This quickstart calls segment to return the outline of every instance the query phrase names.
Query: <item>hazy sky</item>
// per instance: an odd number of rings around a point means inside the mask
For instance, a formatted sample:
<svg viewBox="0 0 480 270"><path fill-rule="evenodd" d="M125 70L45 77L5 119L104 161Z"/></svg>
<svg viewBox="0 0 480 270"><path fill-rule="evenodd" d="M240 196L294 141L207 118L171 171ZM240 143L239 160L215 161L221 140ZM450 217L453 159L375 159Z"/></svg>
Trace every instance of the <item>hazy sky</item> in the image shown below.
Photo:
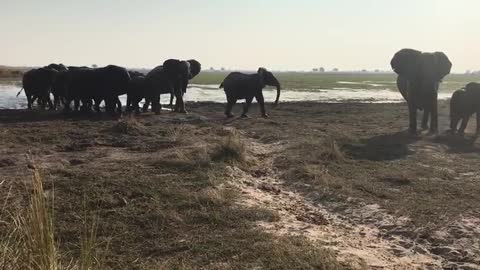
<svg viewBox="0 0 480 270"><path fill-rule="evenodd" d="M480 0L257 0L85 0L81 1L55 0L18 0L12 1L0 0L0 64L13 65L43 65L52 62L62 62L68 65L115 64L131 67L152 67L160 64L167 58L189 59L194 58L202 62L204 68L223 67L234 69L254 69L260 66L278 70L309 70L314 67L337 68L344 70L375 69L390 69L389 62L393 54L399 49L406 47L427 51L443 51L452 59L454 71L462 72L468 69L480 70Z"/></svg>

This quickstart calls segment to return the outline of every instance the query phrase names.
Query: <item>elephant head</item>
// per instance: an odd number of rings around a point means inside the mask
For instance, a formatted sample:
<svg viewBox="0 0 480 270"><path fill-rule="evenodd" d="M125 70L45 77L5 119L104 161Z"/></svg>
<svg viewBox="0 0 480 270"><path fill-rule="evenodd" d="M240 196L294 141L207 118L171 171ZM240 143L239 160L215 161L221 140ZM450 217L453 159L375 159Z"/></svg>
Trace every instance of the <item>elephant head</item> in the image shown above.
<svg viewBox="0 0 480 270"><path fill-rule="evenodd" d="M276 87L277 91L276 101L275 99L274 105L277 105L279 101L281 88L279 81L276 78L272 73L261 67L261 68L258 69L257 73L259 76L262 89L265 85L272 86Z"/></svg>
<svg viewBox="0 0 480 270"><path fill-rule="evenodd" d="M189 63L189 69L190 75L189 79L191 79L193 78L200 73L201 69L201 64L197 61L193 59L185 61Z"/></svg>
<svg viewBox="0 0 480 270"><path fill-rule="evenodd" d="M394 55L391 61L391 65L394 71L400 76L405 78L411 82L418 83L425 87L425 86L439 83L444 77L450 73L452 64L448 58L443 52L427 53L423 53L419 51L411 49L402 49Z"/></svg>

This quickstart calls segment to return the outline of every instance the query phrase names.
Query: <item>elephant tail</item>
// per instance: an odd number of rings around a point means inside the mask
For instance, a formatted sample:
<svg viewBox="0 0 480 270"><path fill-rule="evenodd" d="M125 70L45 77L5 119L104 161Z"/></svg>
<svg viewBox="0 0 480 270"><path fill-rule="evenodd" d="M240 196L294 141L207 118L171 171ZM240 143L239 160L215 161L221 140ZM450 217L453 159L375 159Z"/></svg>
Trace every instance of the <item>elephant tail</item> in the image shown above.
<svg viewBox="0 0 480 270"><path fill-rule="evenodd" d="M17 93L16 97L18 97L24 89L25 88L21 88L21 90Z"/></svg>
<svg viewBox="0 0 480 270"><path fill-rule="evenodd" d="M219 89L224 88L224 83L222 82L219 87Z"/></svg>

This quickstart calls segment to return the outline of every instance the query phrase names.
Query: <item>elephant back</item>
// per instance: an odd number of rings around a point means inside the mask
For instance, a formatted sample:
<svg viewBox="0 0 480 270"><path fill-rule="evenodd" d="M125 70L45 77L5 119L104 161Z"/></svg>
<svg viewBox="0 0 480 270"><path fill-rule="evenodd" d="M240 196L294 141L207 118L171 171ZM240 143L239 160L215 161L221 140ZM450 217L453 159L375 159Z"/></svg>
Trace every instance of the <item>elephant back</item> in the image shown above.
<svg viewBox="0 0 480 270"><path fill-rule="evenodd" d="M173 91L173 85L171 81L170 83L169 77L166 71L163 66L157 66L149 72L147 74L145 77L145 85L149 90L151 92L159 94L160 93L172 93Z"/></svg>

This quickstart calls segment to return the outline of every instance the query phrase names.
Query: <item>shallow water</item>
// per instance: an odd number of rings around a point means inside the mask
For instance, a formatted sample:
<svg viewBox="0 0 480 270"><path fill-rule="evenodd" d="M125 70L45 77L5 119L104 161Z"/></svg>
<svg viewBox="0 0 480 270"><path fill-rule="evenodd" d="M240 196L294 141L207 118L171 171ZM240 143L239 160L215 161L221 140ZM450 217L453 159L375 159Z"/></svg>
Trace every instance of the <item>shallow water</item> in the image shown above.
<svg viewBox="0 0 480 270"><path fill-rule="evenodd" d="M313 101L329 103L351 102L372 103L394 103L405 102L398 91L387 89L354 89L346 87L342 88L326 89L286 89L282 90L280 100L281 102L304 101ZM223 89L218 89L218 85L198 85L192 84L187 91L185 101L204 102L217 102L222 103L226 102L225 95ZM24 93L16 97L16 94L20 91L20 87L16 85L10 85L0 84L0 109L22 109L27 107L27 102ZM266 101L273 102L276 96L276 89L265 89L264 94ZM450 98L451 93L447 92L440 92L438 98L442 100ZM169 103L169 95L162 95L162 103ZM126 104L126 95L120 97L122 104Z"/></svg>

